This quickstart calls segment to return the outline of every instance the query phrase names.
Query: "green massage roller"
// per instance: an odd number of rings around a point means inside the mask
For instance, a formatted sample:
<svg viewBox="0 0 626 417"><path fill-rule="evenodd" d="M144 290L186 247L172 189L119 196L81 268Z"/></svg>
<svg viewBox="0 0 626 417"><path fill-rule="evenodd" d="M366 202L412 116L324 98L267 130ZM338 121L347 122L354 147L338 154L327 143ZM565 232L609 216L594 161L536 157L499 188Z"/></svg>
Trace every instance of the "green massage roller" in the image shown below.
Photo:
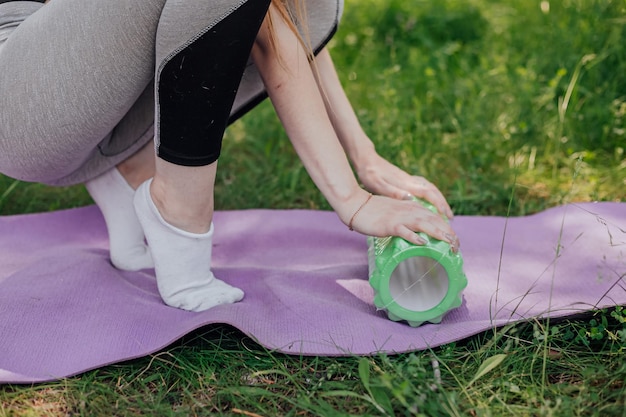
<svg viewBox="0 0 626 417"><path fill-rule="evenodd" d="M385 310L392 321L405 321L413 328L427 322L439 324L446 313L462 304L462 292L467 284L467 279L463 271L463 259L460 252L454 253L447 242L437 240L419 231L419 235L428 243L422 246L416 245L398 237L368 238L369 281L375 293L374 304L380 310ZM437 212L434 206L427 202L418 200L422 204L433 212Z"/></svg>

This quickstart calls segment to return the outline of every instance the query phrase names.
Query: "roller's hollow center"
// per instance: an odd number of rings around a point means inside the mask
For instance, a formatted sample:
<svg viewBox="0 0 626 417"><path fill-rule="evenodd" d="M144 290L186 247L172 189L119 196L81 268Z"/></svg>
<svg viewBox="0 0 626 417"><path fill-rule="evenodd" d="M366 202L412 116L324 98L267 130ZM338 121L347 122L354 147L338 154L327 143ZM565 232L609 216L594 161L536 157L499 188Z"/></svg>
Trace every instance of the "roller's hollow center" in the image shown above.
<svg viewBox="0 0 626 417"><path fill-rule="evenodd" d="M447 294L449 283L448 276L444 267L438 262L432 258L423 256L408 258L397 265L390 277L389 284L390 293L396 303L402 307L412 311L427 311L441 303Z"/></svg>

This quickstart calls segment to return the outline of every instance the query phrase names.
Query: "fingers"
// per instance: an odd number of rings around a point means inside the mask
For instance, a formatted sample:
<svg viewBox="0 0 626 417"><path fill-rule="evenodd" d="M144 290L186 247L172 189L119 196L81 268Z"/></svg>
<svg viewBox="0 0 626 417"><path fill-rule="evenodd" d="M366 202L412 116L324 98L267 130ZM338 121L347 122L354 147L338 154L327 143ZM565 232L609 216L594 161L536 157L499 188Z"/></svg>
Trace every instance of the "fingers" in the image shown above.
<svg viewBox="0 0 626 417"><path fill-rule="evenodd" d="M410 181L407 186L408 190L403 194L411 194L428 201L436 207L438 211L451 220L453 217L453 213L445 198L438 188L424 177L418 176L412 176Z"/></svg>
<svg viewBox="0 0 626 417"><path fill-rule="evenodd" d="M397 186L386 180L382 181L378 188L379 193L400 200L412 200L414 196L425 200L433 204L438 211L449 219L454 217L453 213L445 197L436 186L423 177L419 176L407 176L407 179L402 182L403 188Z"/></svg>
<svg viewBox="0 0 626 417"><path fill-rule="evenodd" d="M433 213L429 210L420 206L419 211L412 220L412 222L406 225L409 229L415 232L421 231L434 238L449 243L453 251L457 252L460 245L459 239L449 223L443 220L440 216Z"/></svg>
<svg viewBox="0 0 626 417"><path fill-rule="evenodd" d="M426 245L427 241L422 238L419 234L413 231L405 226L400 226L397 231L396 235L401 238L409 242L419 246Z"/></svg>
<svg viewBox="0 0 626 417"><path fill-rule="evenodd" d="M398 200L414 200L414 195L409 190L396 186L385 181L383 185L384 193L380 193L382 194Z"/></svg>
<svg viewBox="0 0 626 417"><path fill-rule="evenodd" d="M411 213L404 222L397 224L396 228L393 234L417 245L425 245L427 242L419 236L417 232L422 232L430 236L435 239L446 242L450 245L451 250L456 253L459 249L460 245L459 239L449 223L444 220L441 216L432 212L418 203L411 203Z"/></svg>
<svg viewBox="0 0 626 417"><path fill-rule="evenodd" d="M412 201L405 201L379 196L375 196L371 201L363 207L352 224L355 230L365 234L377 236L397 236L417 245L423 245L427 243L417 232L422 232L438 240L447 242L455 253L459 248L459 240L449 223L439 214L433 212L418 202Z"/></svg>
<svg viewBox="0 0 626 417"><path fill-rule="evenodd" d="M445 198L436 186L431 183L424 177L411 175L381 157L377 153L367 164L360 167L358 174L360 180L370 192L380 195L383 195L400 200L406 199L410 199L414 196L427 200L442 214L451 219L453 218L453 213Z"/></svg>

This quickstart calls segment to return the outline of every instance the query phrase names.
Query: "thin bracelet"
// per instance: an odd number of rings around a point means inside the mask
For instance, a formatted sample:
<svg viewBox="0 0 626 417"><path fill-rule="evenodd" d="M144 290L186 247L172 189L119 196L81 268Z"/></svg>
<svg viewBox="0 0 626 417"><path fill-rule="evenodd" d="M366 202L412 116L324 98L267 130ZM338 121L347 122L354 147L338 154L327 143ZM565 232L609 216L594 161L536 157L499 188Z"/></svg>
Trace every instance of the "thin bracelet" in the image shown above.
<svg viewBox="0 0 626 417"><path fill-rule="evenodd" d="M353 222L357 215L370 200L372 197L373 196L372 193L369 193L369 195L365 201L365 202L361 204L361 205L355 212L351 218L348 224L348 227L350 231L353 231Z"/></svg>

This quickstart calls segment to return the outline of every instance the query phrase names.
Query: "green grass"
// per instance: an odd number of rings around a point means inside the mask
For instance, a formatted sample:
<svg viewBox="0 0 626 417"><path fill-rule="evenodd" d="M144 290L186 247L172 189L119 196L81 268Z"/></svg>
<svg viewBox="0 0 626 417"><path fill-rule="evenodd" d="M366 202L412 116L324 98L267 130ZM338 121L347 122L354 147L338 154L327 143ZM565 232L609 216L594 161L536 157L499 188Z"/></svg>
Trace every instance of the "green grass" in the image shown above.
<svg viewBox="0 0 626 417"><path fill-rule="evenodd" d="M571 201L626 201L626 48L626 4L620 0L562 0L556 1L512 0L347 0L343 24L330 46L347 91L364 126L381 154L410 171L424 175L440 186L457 214L524 215ZM626 328L622 309L559 322L532 322L496 330L426 352L367 358L304 358L267 352L240 333L224 325L201 330L153 356L99 369L64 381L33 386L0 386L0 417L12 416L264 415L306 416L310 415L543 416L626 416ZM218 209L269 208L329 208L307 176L276 119L268 102L228 129L217 183L216 202ZM82 186L58 189L0 177L0 214L46 211L92 203Z"/></svg>

